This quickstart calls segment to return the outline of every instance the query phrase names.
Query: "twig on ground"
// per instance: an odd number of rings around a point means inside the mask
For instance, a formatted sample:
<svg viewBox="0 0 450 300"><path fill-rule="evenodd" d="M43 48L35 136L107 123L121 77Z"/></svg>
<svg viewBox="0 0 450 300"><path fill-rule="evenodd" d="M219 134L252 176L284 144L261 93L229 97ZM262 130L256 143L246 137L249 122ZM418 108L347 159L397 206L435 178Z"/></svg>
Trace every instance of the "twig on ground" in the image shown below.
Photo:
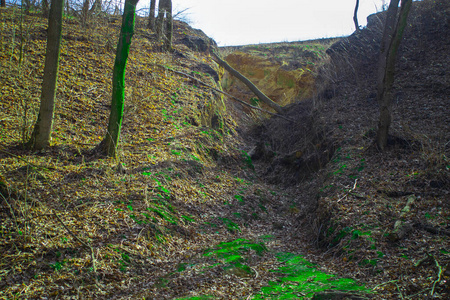
<svg viewBox="0 0 450 300"><path fill-rule="evenodd" d="M431 233L436 234L440 234L448 236L450 236L450 230L448 230L441 228L433 226L419 222L416 222L414 226L424 230Z"/></svg>
<svg viewBox="0 0 450 300"><path fill-rule="evenodd" d="M434 281L431 293L431 295L434 295L435 291L436 284L440 283L441 279L442 281L443 270L438 261L434 256L432 256L434 260L435 264L438 269L438 277L436 281Z"/></svg>
<svg viewBox="0 0 450 300"><path fill-rule="evenodd" d="M424 263L434 261L435 264L438 270L438 277L433 283L433 285L431 289L431 295L434 295L435 291L436 284L438 284L442 279L443 274L444 272L437 259L431 254L427 253L425 257L416 262L414 265L416 268L424 264Z"/></svg>
<svg viewBox="0 0 450 300"><path fill-rule="evenodd" d="M358 179L356 179L354 183L353 188L349 189L341 198L337 200L337 203L344 199L346 197L350 194L356 189L357 185L357 183Z"/></svg>

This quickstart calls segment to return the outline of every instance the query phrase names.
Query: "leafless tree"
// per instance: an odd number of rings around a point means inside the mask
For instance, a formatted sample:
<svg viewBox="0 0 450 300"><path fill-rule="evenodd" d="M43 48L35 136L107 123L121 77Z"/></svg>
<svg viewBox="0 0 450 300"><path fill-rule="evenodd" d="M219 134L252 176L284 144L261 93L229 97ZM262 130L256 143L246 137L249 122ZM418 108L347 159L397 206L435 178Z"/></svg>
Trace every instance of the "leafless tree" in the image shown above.
<svg viewBox="0 0 450 300"><path fill-rule="evenodd" d="M149 19L148 26L149 29L154 30L155 28L155 23L156 19L155 16L156 4L156 0L151 0L150 5Z"/></svg>
<svg viewBox="0 0 450 300"><path fill-rule="evenodd" d="M40 108L37 121L34 127L32 135L27 145L29 149L39 150L45 148L49 145L53 121L53 117L55 102L56 87L59 65L59 60L62 25L62 18L64 7L64 0L52 0L51 3L48 24L47 48L46 53L44 71L44 76L42 86Z"/></svg>
<svg viewBox="0 0 450 300"><path fill-rule="evenodd" d="M171 50L172 48L173 25L172 10L172 0L160 0L158 7L158 16L156 22L156 31L157 39L159 40L163 39L166 50Z"/></svg>
<svg viewBox="0 0 450 300"><path fill-rule="evenodd" d="M355 26L356 31L359 31L360 29L357 15L359 7L359 4L360 0L356 0L356 4L355 6L353 19Z"/></svg>
<svg viewBox="0 0 450 300"><path fill-rule="evenodd" d="M377 147L382 150L386 149L389 129L391 123L392 95L392 90L395 74L395 63L398 49L402 39L404 30L406 26L408 15L412 4L412 0L401 0L400 14L398 10L400 0L391 0L387 13L383 35L381 43L381 49L378 69L377 92L377 99L380 110L378 129L376 140Z"/></svg>

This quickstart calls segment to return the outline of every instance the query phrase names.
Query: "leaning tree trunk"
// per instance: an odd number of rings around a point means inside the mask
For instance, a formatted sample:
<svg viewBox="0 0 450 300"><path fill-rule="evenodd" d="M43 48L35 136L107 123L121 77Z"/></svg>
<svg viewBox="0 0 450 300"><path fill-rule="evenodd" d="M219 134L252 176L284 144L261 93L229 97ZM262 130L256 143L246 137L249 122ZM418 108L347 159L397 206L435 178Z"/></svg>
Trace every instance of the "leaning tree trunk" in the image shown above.
<svg viewBox="0 0 450 300"><path fill-rule="evenodd" d="M268 97L260 90L248 79L243 75L233 68L225 61L219 57L216 53L212 52L217 62L224 68L232 75L234 76L247 86L261 101L279 113L283 113L284 109L279 105Z"/></svg>
<svg viewBox="0 0 450 300"><path fill-rule="evenodd" d="M27 144L27 147L34 150L39 150L45 148L49 145L52 127L57 79L58 75L59 63L60 46L62 26L62 18L64 6L64 0L52 0L50 10L48 25L48 32L46 56L45 61L43 82L42 86L40 108L37 121L30 139Z"/></svg>
<svg viewBox="0 0 450 300"><path fill-rule="evenodd" d="M397 17L398 6L399 0L392 0L388 9L384 32L381 44L381 49L378 73L377 92L377 99L379 104L380 110L378 129L376 140L377 147L382 150L386 149L389 129L391 122L392 96L392 90L395 74L395 63L398 49L402 39L404 30L406 26L407 18L412 4L412 0L402 0L400 14L398 18Z"/></svg>
<svg viewBox="0 0 450 300"><path fill-rule="evenodd" d="M356 4L355 6L353 19L355 26L356 31L360 31L360 29L357 15L358 13L359 6L360 0L356 0Z"/></svg>
<svg viewBox="0 0 450 300"><path fill-rule="evenodd" d="M148 28L152 30L155 30L155 20L156 22L155 14L156 0L151 0L150 5L149 20L148 24Z"/></svg>
<svg viewBox="0 0 450 300"><path fill-rule="evenodd" d="M116 52L116 57L113 72L112 86L113 86L111 107L111 111L109 119L108 131L101 144L106 155L110 157L115 157L120 134L123 116L124 102L124 82L126 65L135 25L135 18L136 6L139 0L125 0L121 31Z"/></svg>

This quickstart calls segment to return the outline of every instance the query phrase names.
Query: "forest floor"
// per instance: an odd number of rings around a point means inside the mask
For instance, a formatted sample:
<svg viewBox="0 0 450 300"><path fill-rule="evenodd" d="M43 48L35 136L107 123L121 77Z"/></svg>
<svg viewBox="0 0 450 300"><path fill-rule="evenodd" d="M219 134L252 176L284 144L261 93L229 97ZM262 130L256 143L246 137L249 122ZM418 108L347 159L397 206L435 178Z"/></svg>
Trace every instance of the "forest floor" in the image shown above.
<svg viewBox="0 0 450 300"><path fill-rule="evenodd" d="M213 76L223 76L207 51L192 50L192 41L208 40L201 33L176 21L174 53L164 53L142 20L138 21L127 68L125 116L118 159L100 157L93 151L105 134L109 111L114 50L121 22L119 18L97 19L84 28L74 19L65 17L56 107L51 147L46 151L31 152L20 146L29 136L37 116L46 42L46 21L39 16L25 16L21 24L20 10L1 9L0 66L1 97L0 112L0 299L297 299L323 296L384 299L424 299L432 294L436 298L447 299L449 294L449 161L448 95L437 86L433 91L422 85L403 89L403 101L395 108L394 137L389 150L382 154L371 146L377 106L361 101L362 88L342 90L310 111L311 101L291 105L286 115L295 122L260 115L243 119L239 106L225 98L226 113L222 112L219 126L212 126L204 117L221 96L196 81L169 70L173 69L196 77L212 86L218 85ZM419 69L430 81L437 82L449 65L441 64ZM402 239L391 239L394 222L401 219L408 229ZM409 198L414 200L411 210L399 217ZM318 153L328 159L313 159ZM427 115L417 109L427 107Z"/></svg>

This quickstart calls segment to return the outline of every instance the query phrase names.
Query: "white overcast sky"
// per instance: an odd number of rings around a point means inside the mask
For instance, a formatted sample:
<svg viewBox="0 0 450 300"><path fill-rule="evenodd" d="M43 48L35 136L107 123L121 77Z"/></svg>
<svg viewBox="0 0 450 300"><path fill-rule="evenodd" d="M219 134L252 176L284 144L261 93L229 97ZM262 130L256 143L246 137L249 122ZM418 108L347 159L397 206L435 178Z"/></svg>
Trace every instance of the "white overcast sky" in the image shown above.
<svg viewBox="0 0 450 300"><path fill-rule="evenodd" d="M271 42L294 41L325 37L333 37L351 34L354 30L353 15L356 0L173 0L174 13L188 7L187 16L191 21L191 26L201 29L221 46L250 44ZM381 10L383 3L389 0L360 0L358 18L361 25L366 25L366 16ZM139 7L149 6L150 0L140 0Z"/></svg>

